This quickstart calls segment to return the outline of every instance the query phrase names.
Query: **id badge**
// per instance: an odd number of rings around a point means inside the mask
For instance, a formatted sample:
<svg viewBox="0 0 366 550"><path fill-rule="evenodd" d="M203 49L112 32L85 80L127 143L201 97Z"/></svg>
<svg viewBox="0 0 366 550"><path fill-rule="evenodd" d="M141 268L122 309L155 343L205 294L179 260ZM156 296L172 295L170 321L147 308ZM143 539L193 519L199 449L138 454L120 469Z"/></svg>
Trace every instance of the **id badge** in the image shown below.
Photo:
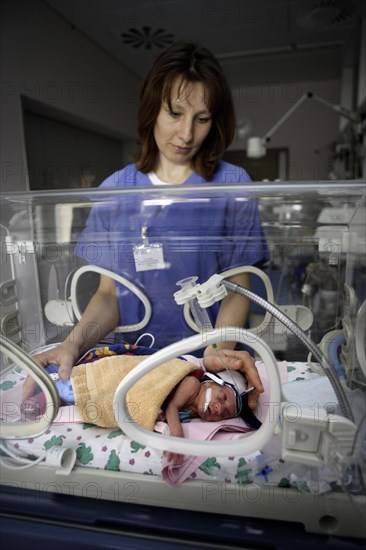
<svg viewBox="0 0 366 550"><path fill-rule="evenodd" d="M165 265L163 253L163 247L161 243L150 244L148 237L148 228L145 224L141 230L142 244L133 246L133 253L136 271L138 272L159 269L165 269Z"/></svg>
<svg viewBox="0 0 366 550"><path fill-rule="evenodd" d="M158 243L150 244L135 245L133 249L133 254L134 258L135 266L137 272L158 269L165 269L165 265L163 253L163 248L162 244Z"/></svg>

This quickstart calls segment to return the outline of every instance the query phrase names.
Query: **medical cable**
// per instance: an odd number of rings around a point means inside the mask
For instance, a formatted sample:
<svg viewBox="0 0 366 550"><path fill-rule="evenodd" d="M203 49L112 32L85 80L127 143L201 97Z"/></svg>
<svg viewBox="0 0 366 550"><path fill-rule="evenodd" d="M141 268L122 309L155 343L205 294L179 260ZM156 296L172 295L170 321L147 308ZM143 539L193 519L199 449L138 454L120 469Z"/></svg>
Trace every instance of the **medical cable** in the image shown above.
<svg viewBox="0 0 366 550"><path fill-rule="evenodd" d="M355 501L355 497L341 479L340 485L343 491L346 495L351 505L354 507L355 511L363 516L362 520L364 524L366 517L366 513L364 507L360 505ZM326 506L329 506L328 502Z"/></svg>
<svg viewBox="0 0 366 550"><path fill-rule="evenodd" d="M339 453L339 450L335 451L335 456L338 456L338 460L336 460L336 467L335 472L338 476L340 486L348 498L350 503L355 509L359 513L366 517L365 509L359 505L355 500L355 494L362 492L362 484L366 488L364 468L360 465L355 464L351 465L350 460L351 458L355 459L355 451L357 444L357 440L360 434L360 430L358 429L355 435L353 447L350 453L345 456ZM366 418L365 414L359 426L359 429ZM330 434L327 434L328 437L333 438ZM337 446L335 440L335 448Z"/></svg>
<svg viewBox="0 0 366 550"><path fill-rule="evenodd" d="M139 342L146 336L151 338L151 342L149 346L147 346L145 347L151 348L153 347L155 342L155 338L152 334L147 332L140 335L135 342L134 345L138 345Z"/></svg>
<svg viewBox="0 0 366 550"><path fill-rule="evenodd" d="M0 449L5 453L11 457L19 462L24 463L17 466L9 464L9 463L3 459L7 457L0 456L0 464L6 468L13 470L22 470L30 468L38 464L43 461L47 457L46 453L40 456L34 460L26 459L28 458L18 456L8 448L8 446L0 442Z"/></svg>
<svg viewBox="0 0 366 550"><path fill-rule="evenodd" d="M56 445L46 450L47 451L33 460L18 455L5 444L5 446L0 440L0 450L8 455L6 457L0 456L0 464L6 468L12 470L24 470L35 466L43 462L43 465L52 468L57 475L69 475L75 465L77 458L77 454L74 448ZM18 463L17 465L9 463L6 459L11 458Z"/></svg>
<svg viewBox="0 0 366 550"><path fill-rule="evenodd" d="M329 342L328 347L328 355L329 361L334 370L336 374L340 379L345 380L345 373L343 368L338 358L338 351L339 347L346 343L346 338L344 334L339 334L341 335L336 336Z"/></svg>
<svg viewBox="0 0 366 550"><path fill-rule="evenodd" d="M336 376L326 357L298 325L292 321L289 317L275 306L257 295L251 291L235 283L223 279L222 284L230 291L247 297L268 311L288 328L296 336L301 340L312 353L321 365L331 384L335 392L342 412L345 417L353 422L353 415L343 388Z"/></svg>
<svg viewBox="0 0 366 550"><path fill-rule="evenodd" d="M346 378L345 370L341 362L338 357L338 352L343 344L347 344L347 340L345 332L342 330L332 330L324 335L324 336L318 345L319 348L328 359L331 366L340 380L344 382ZM318 367L311 362L312 353L310 351L307 358L308 365L319 374L322 369Z"/></svg>

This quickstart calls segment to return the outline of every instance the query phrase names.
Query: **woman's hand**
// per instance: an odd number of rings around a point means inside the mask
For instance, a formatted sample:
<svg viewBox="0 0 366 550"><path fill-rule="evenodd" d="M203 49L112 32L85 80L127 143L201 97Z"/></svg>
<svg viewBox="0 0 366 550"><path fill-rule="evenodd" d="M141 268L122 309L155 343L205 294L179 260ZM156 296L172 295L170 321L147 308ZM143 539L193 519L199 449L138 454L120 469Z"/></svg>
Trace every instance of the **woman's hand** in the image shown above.
<svg viewBox="0 0 366 550"><path fill-rule="evenodd" d="M238 351L227 349L210 348L206 349L204 356L203 363L207 371L217 373L224 370L224 365L230 370L237 370L241 372L246 379L248 387L254 386L255 390L248 394L248 405L252 410L256 410L258 403L260 393L263 393L264 389L257 370L254 359L247 351Z"/></svg>
<svg viewBox="0 0 366 550"><path fill-rule="evenodd" d="M66 380L70 378L72 368L78 359L79 357L79 349L68 342L64 342L56 347L35 355L31 358L44 368L51 364L55 364L59 365L58 373L61 379ZM37 384L36 380L30 375L28 375L23 384L23 397L22 395L23 402L32 397Z"/></svg>
<svg viewBox="0 0 366 550"><path fill-rule="evenodd" d="M102 338L117 326L119 318L119 311L114 280L102 274L100 280L99 287L91 299L82 317L65 341L58 346L45 352L33 356L33 359L45 368L50 364L54 364L59 365L58 374L61 379L66 380L70 378L72 368L82 354L89 349L95 347ZM36 381L29 375L23 384L23 401L29 398L33 395L36 385Z"/></svg>
<svg viewBox="0 0 366 550"><path fill-rule="evenodd" d="M77 346L73 346L70 342L66 341L56 347L39 354L33 356L33 359L45 368L50 364L55 364L59 365L58 373L61 379L66 380L70 378L72 368L79 358L79 349Z"/></svg>

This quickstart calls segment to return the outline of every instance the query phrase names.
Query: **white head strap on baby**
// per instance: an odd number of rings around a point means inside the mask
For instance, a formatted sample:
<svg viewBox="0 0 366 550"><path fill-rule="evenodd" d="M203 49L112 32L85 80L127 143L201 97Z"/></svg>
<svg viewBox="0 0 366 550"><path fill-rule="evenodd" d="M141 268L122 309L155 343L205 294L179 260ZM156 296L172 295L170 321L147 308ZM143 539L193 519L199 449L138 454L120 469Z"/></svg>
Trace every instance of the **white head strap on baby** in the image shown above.
<svg viewBox="0 0 366 550"><path fill-rule="evenodd" d="M223 381L234 385L236 389L240 394L244 392L247 388L247 384L245 379L241 372L230 370L229 372L227 371L222 371L218 373L220 377ZM208 372L204 374L207 376Z"/></svg>
<svg viewBox="0 0 366 550"><path fill-rule="evenodd" d="M222 386L225 384L224 380L212 373L208 372L205 373L205 378L209 378L214 382L221 386Z"/></svg>

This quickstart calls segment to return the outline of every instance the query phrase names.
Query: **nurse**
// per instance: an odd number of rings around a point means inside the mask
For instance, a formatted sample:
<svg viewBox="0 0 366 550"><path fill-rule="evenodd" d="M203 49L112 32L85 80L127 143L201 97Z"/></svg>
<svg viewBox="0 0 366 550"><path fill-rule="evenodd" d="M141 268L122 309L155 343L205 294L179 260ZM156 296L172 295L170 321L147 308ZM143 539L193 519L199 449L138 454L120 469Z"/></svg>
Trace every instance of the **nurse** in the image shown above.
<svg viewBox="0 0 366 550"><path fill-rule="evenodd" d="M151 332L155 338L154 347L160 348L194 334L183 318L182 310L176 305L173 295L178 290L177 281L193 275L202 283L215 273L243 265L259 265L269 258L255 198L248 193L243 200L235 201L230 195L186 202L181 200L165 206L146 199L145 194L139 198L118 197L112 206L94 206L74 252L88 263L88 246L97 243L99 252L97 264L131 280L143 288L151 301L152 316L148 325L140 332L123 334L123 340L133 344L142 332ZM144 79L139 98L138 123L139 147L131 163L102 182L102 188L142 187L172 185L181 186L210 183L245 183L251 180L245 170L221 160L235 133L235 116L231 92L219 62L211 52L197 44L175 43L159 56ZM44 366L52 362L58 364L60 378L68 379L73 365L83 353L120 325L135 325L143 316L143 306L132 293L115 281L102 275L97 289L78 324L64 342L56 348L34 358ZM252 358L246 351L235 351L235 341L217 344L228 368L241 371L256 389L250 395L249 406L255 410L259 393L263 389ZM218 329L222 326L244 327L250 305L245 297L233 294L224 298L210 313L213 325ZM204 366L213 373L222 370L222 361L215 350L210 347L204 350ZM145 253L153 243L154 253L143 270L135 246L148 243ZM249 274L241 274L230 279L245 287L249 287ZM182 247L182 234L186 239Z"/></svg>

